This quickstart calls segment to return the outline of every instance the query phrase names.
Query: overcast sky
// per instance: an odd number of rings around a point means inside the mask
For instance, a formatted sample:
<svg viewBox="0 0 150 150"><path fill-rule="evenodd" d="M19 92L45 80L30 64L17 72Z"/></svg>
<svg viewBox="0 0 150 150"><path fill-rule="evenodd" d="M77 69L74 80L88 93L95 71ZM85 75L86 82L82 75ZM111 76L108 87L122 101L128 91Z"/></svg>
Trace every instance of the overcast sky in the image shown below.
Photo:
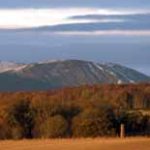
<svg viewBox="0 0 150 150"><path fill-rule="evenodd" d="M118 63L132 67L150 75L150 32L150 0L0 0L0 60L11 61L9 60L20 62L28 62L41 61L47 59L67 59L71 58L91 60L100 62L103 61Z"/></svg>
<svg viewBox="0 0 150 150"><path fill-rule="evenodd" d="M44 8L55 7L107 7L105 8L109 7L113 8L118 7L118 8L122 7L131 8L138 8L136 7L143 8L148 8L150 7L150 3L149 0L74 0L76 1L72 0L0 0L1 5L0 6L2 8L37 8L46 7Z"/></svg>

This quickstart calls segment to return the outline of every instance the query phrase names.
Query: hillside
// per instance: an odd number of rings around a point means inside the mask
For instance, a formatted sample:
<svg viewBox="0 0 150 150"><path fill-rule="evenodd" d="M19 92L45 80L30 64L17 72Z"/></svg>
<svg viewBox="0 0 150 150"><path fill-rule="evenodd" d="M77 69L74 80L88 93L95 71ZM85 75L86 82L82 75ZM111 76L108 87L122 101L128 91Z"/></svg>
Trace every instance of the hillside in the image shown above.
<svg viewBox="0 0 150 150"><path fill-rule="evenodd" d="M104 84L108 84L115 83L113 84L135 83L148 82L150 81L150 77L147 76L132 69L122 66L118 64L108 63L101 64L87 61L75 60L62 60L60 61L52 61L30 64L26 64L0 63L0 91L9 91L32 90L43 90L60 88L67 87L71 87L83 85Z"/></svg>

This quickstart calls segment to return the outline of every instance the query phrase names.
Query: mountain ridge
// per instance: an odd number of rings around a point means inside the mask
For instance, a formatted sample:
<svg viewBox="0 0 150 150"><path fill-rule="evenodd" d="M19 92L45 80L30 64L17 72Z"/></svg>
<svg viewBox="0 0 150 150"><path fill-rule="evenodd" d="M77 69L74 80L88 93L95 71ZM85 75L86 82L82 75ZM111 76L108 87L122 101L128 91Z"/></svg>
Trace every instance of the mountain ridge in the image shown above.
<svg viewBox="0 0 150 150"><path fill-rule="evenodd" d="M89 84L87 85L100 84L126 84L131 83L150 82L150 77L132 69L123 66L118 64L112 63L98 63L90 61L76 60L50 60L42 62L26 64L8 63L9 62L5 63L0 62L0 91L8 91L31 90L40 90L60 88L66 87L70 87L84 85Z"/></svg>

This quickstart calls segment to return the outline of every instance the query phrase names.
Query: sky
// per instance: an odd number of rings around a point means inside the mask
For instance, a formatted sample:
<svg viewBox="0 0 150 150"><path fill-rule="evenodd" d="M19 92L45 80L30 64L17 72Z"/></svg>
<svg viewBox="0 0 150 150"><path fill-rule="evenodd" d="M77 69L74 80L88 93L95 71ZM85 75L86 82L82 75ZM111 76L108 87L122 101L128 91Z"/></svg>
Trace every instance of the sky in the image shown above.
<svg viewBox="0 0 150 150"><path fill-rule="evenodd" d="M26 63L39 61L43 61L46 59L77 59L90 60L98 62L110 62L117 63L131 67L144 73L150 75L150 31L150 0L0 0L0 60L5 61L25 62Z"/></svg>

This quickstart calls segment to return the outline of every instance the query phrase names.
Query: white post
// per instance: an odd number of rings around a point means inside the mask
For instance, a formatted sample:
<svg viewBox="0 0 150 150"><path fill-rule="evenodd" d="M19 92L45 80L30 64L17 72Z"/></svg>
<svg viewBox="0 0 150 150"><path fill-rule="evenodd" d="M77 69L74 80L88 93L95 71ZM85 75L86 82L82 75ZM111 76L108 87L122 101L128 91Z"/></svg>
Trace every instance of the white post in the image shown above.
<svg viewBox="0 0 150 150"><path fill-rule="evenodd" d="M126 125L122 124L120 126L120 138L125 138L125 126Z"/></svg>

